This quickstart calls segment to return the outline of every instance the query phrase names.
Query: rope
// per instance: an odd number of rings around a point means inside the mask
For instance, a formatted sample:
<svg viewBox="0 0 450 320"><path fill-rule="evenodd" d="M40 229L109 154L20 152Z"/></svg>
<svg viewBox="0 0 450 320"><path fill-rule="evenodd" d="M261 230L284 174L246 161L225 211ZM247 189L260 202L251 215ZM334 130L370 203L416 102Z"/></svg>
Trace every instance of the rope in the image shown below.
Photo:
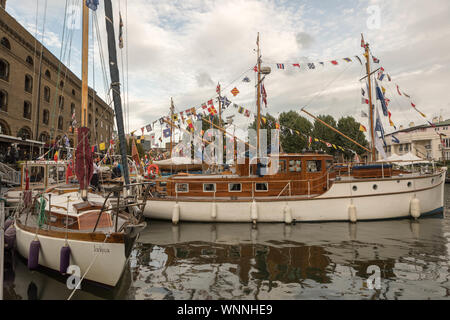
<svg viewBox="0 0 450 320"><path fill-rule="evenodd" d="M70 295L67 300L71 300L76 291L81 285L82 282L92 266L95 262L101 251L100 249L93 258L91 262L80 280L76 287L75 287ZM106 241L110 236L110 234L105 234L105 239L102 244L104 244Z"/></svg>

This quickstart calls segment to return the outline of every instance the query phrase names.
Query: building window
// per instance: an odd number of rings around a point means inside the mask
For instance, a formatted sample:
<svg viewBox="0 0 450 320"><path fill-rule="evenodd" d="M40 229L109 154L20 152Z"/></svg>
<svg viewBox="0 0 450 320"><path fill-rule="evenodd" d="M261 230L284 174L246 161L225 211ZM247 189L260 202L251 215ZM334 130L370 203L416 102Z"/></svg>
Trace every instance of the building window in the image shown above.
<svg viewBox="0 0 450 320"><path fill-rule="evenodd" d="M51 79L51 75L49 70L47 69L45 72L45 76L49 79Z"/></svg>
<svg viewBox="0 0 450 320"><path fill-rule="evenodd" d="M7 38L3 37L0 42L2 46L8 49L9 50L11 50L11 46L9 40Z"/></svg>
<svg viewBox="0 0 450 320"><path fill-rule="evenodd" d="M31 75L26 74L28 75L25 75L25 91L31 93L32 93L33 85L33 77L32 79Z"/></svg>
<svg viewBox="0 0 450 320"><path fill-rule="evenodd" d="M75 114L75 104L73 103L71 103L71 115Z"/></svg>
<svg viewBox="0 0 450 320"><path fill-rule="evenodd" d="M50 88L47 86L45 86L44 89L44 99L46 102L50 102Z"/></svg>
<svg viewBox="0 0 450 320"><path fill-rule="evenodd" d="M8 93L6 91L2 90L0 90L0 111L8 112Z"/></svg>
<svg viewBox="0 0 450 320"><path fill-rule="evenodd" d="M22 127L19 131L18 130L17 137L21 138L25 140L26 139L31 139L32 137L31 130L27 127Z"/></svg>
<svg viewBox="0 0 450 320"><path fill-rule="evenodd" d="M73 88L72 90L72 95L75 96L76 94L75 90Z"/></svg>
<svg viewBox="0 0 450 320"><path fill-rule="evenodd" d="M214 183L204 183L203 186L203 192L216 192L216 184Z"/></svg>
<svg viewBox="0 0 450 320"><path fill-rule="evenodd" d="M6 61L2 59L0 59L0 79L7 81L9 81L9 63Z"/></svg>
<svg viewBox="0 0 450 320"><path fill-rule="evenodd" d="M399 146L399 151L402 152L403 150L403 146L401 143Z"/></svg>
<svg viewBox="0 0 450 320"><path fill-rule="evenodd" d="M229 183L228 186L228 191L231 192L241 192L242 190L242 184L240 183Z"/></svg>
<svg viewBox="0 0 450 320"><path fill-rule="evenodd" d="M10 135L11 133L10 134L10 129L7 123L1 120L0 121L0 134Z"/></svg>
<svg viewBox="0 0 450 320"><path fill-rule="evenodd" d="M185 193L189 192L189 184L185 183L176 183L176 192L179 193Z"/></svg>
<svg viewBox="0 0 450 320"><path fill-rule="evenodd" d="M49 135L45 132L42 132L39 137L39 141L46 143L47 143L49 139Z"/></svg>
<svg viewBox="0 0 450 320"><path fill-rule="evenodd" d="M92 103L90 102L89 101L88 108L92 110Z"/></svg>
<svg viewBox="0 0 450 320"><path fill-rule="evenodd" d="M31 120L31 108L32 110L31 103L28 101L24 101L23 116L26 120L27 119Z"/></svg>
<svg viewBox="0 0 450 320"><path fill-rule="evenodd" d="M63 118L64 117L60 116L58 118L58 128L59 130L63 130Z"/></svg>
<svg viewBox="0 0 450 320"><path fill-rule="evenodd" d="M33 58L31 56L27 56L26 61L30 66L33 66L34 65Z"/></svg>
<svg viewBox="0 0 450 320"><path fill-rule="evenodd" d="M59 98L59 106L62 110L64 107L64 97L60 95Z"/></svg>
<svg viewBox="0 0 450 320"><path fill-rule="evenodd" d="M307 172L320 172L321 170L321 161L319 160L308 160L307 163Z"/></svg>
<svg viewBox="0 0 450 320"><path fill-rule="evenodd" d="M43 111L43 120L42 120L44 124L48 125L49 123L49 110L45 109Z"/></svg>
<svg viewBox="0 0 450 320"><path fill-rule="evenodd" d="M260 192L267 192L268 190L268 183L256 183L255 186L255 191Z"/></svg>
<svg viewBox="0 0 450 320"><path fill-rule="evenodd" d="M88 116L88 124L91 125L92 123L92 116L90 113Z"/></svg>
<svg viewBox="0 0 450 320"><path fill-rule="evenodd" d="M59 86L60 89L63 89L64 85L64 81L61 80Z"/></svg>

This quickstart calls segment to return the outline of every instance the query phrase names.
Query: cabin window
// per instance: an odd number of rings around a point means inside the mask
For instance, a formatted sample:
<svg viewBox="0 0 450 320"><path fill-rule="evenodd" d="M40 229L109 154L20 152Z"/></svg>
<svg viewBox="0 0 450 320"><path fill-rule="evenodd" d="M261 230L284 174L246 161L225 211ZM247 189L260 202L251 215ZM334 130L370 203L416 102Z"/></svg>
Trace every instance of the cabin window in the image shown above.
<svg viewBox="0 0 450 320"><path fill-rule="evenodd" d="M256 183L255 186L255 190L258 192L267 192L268 190L268 183Z"/></svg>
<svg viewBox="0 0 450 320"><path fill-rule="evenodd" d="M50 216L50 222L52 223L56 223L58 219L57 220L57 216Z"/></svg>
<svg viewBox="0 0 450 320"><path fill-rule="evenodd" d="M319 160L308 160L307 163L307 172L320 172L321 170L321 161Z"/></svg>
<svg viewBox="0 0 450 320"><path fill-rule="evenodd" d="M292 172L301 172L301 160L290 160L289 163L289 171Z"/></svg>
<svg viewBox="0 0 450 320"><path fill-rule="evenodd" d="M216 192L216 184L214 183L204 183L203 186L203 192Z"/></svg>
<svg viewBox="0 0 450 320"><path fill-rule="evenodd" d="M229 183L228 186L228 191L231 192L241 192L242 190L242 184L240 183Z"/></svg>
<svg viewBox="0 0 450 320"><path fill-rule="evenodd" d="M186 183L176 183L176 192L179 193L185 193L189 192L189 185Z"/></svg>
<svg viewBox="0 0 450 320"><path fill-rule="evenodd" d="M278 167L278 173L285 173L286 171L286 160L279 160Z"/></svg>
<svg viewBox="0 0 450 320"><path fill-rule="evenodd" d="M43 166L32 166L29 171L29 175L30 183L33 184L43 184L44 182L45 174L45 170ZM25 182L26 177L24 174L24 184Z"/></svg>

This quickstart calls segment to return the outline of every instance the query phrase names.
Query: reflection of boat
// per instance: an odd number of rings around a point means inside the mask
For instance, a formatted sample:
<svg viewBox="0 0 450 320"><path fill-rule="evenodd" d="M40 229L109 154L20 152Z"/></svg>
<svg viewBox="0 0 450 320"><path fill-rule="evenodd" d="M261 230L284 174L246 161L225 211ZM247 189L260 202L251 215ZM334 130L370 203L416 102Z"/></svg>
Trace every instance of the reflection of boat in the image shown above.
<svg viewBox="0 0 450 320"><path fill-rule="evenodd" d="M439 267L440 260L445 267L448 252L445 241L435 240L443 236L442 219L425 219L418 221L401 220L354 224L328 223L325 231L322 224L306 223L293 225L277 224L260 224L255 228L248 224L232 223L211 224L205 223L185 223L175 226L165 222L154 222L142 232L133 257L134 271L134 280L130 291L135 292L137 299L153 298L162 299L298 299L310 298L355 299L374 298L395 299L414 294L410 285L420 292L423 288L415 282L407 282L434 274L436 269L440 270L440 279L450 278L448 270ZM378 291L367 289L366 280L371 273L367 271L369 266L380 267L382 289ZM443 292L423 292L423 297L435 297Z"/></svg>
<svg viewBox="0 0 450 320"><path fill-rule="evenodd" d="M246 143L249 152L254 151L255 157L248 156L233 162L233 171L223 171L219 174L177 175L156 181L156 192L149 202L143 215L150 218L177 221L230 222L283 222L290 223L294 221L351 221L388 219L410 217L418 218L423 215L442 214L444 205L443 188L447 168L433 168L432 173L408 172L401 170L394 170L392 164L376 163L375 145L379 139L375 131L374 120L374 103L372 99L371 77L375 77L375 72L370 72L370 51L367 43L365 47L369 101L370 128L372 139L371 149L366 148L303 109L302 110L342 136L371 153L372 163L363 165L357 164L349 166L346 174L337 176L332 156L319 153L289 154L274 152L266 157L262 157L259 132L261 123L260 89L261 75L270 73L270 68L261 67L258 35L257 65L255 69L258 79L257 92L256 147ZM235 156L233 139L232 148L227 147L227 152ZM221 131L225 130L211 123Z"/></svg>

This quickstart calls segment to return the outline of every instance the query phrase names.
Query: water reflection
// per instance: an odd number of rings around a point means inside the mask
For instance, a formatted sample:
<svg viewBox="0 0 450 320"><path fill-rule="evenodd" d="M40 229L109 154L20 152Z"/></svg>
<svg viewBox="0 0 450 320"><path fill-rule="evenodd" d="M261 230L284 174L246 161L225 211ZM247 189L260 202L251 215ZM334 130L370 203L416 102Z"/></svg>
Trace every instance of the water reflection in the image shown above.
<svg viewBox="0 0 450 320"><path fill-rule="evenodd" d="M287 226L283 224L258 224L256 229L249 224L233 224L183 223L175 227L171 223L152 221L142 233L132 252L128 267L117 288L113 290L106 290L93 286L86 285L74 295L74 299L450 299L449 271L450 243L450 217L423 219L416 221L406 219L393 221L346 223L307 223ZM5 299L67 299L70 293L65 284L65 277L59 277L44 271L28 271L25 262L16 256L9 261L15 266L5 273ZM367 272L370 265L379 267L382 287L378 290L368 288L366 279L373 274ZM450 189L447 184L446 193L447 213L450 206Z"/></svg>
<svg viewBox="0 0 450 320"><path fill-rule="evenodd" d="M404 220L349 224L345 223L303 224L288 226L281 224L260 224L255 228L248 224L227 224L185 223L176 226L163 222L152 222L142 234L131 258L133 281L126 298L133 299L341 299L389 299L406 298L419 299L448 297L449 283L448 257L449 253L448 220L440 218L416 221ZM371 264L380 267L381 290L368 289L366 280L371 274L366 271Z"/></svg>

